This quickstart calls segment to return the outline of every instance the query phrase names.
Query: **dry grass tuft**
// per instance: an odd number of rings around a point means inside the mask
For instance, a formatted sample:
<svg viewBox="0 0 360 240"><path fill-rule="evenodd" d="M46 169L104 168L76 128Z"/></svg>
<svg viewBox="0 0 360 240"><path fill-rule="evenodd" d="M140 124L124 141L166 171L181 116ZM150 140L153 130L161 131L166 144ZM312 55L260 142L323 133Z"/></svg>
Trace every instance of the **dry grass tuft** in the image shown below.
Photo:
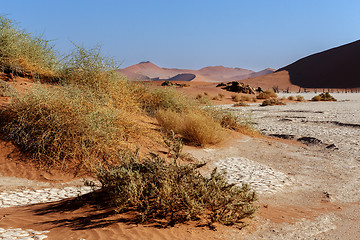
<svg viewBox="0 0 360 240"><path fill-rule="evenodd" d="M207 107L205 109L212 117L216 122L220 123L220 124L223 128L233 130L245 134L253 136L258 135L258 131L256 131L251 120L251 116L241 115L237 114L229 110L214 108Z"/></svg>
<svg viewBox="0 0 360 240"><path fill-rule="evenodd" d="M196 145L202 146L219 143L221 141L225 138L224 130L222 129L220 124L217 122L209 115L205 112L198 109L193 109L188 111L182 112L176 112L172 110L159 110L156 116L161 126L165 128L168 131L172 130L176 133L181 135L185 141L189 142Z"/></svg>
<svg viewBox="0 0 360 240"><path fill-rule="evenodd" d="M0 67L2 71L15 74L26 75L39 78L56 78L59 67L59 61L57 55L54 50L54 46L50 44L50 41L42 39L42 36L34 36L18 28L13 21L0 15Z"/></svg>
<svg viewBox="0 0 360 240"><path fill-rule="evenodd" d="M246 107L250 105L244 102L239 102L234 104L233 103L233 107Z"/></svg>
<svg viewBox="0 0 360 240"><path fill-rule="evenodd" d="M301 102L305 100L303 96L299 95L296 96L296 101L297 101Z"/></svg>
<svg viewBox="0 0 360 240"><path fill-rule="evenodd" d="M314 101L337 101L337 99L336 99L328 92L324 93L322 93L318 95L313 97L311 100Z"/></svg>
<svg viewBox="0 0 360 240"><path fill-rule="evenodd" d="M290 96L289 95L288 100L293 101L295 100L295 97L294 96Z"/></svg>
<svg viewBox="0 0 360 240"><path fill-rule="evenodd" d="M50 166L65 166L67 161L74 161L81 165L84 164L88 166L95 161L102 160L109 160L121 150L125 148L128 139L139 134L140 128L137 123L129 112L125 112L110 105L105 101L100 101L97 95L90 91L86 91L70 86L58 88L45 88L39 85L26 95L16 97L11 104L0 112L1 124L1 130L7 138L15 142L21 149L34 155L43 165Z"/></svg>
<svg viewBox="0 0 360 240"><path fill-rule="evenodd" d="M0 97L8 97L15 96L17 93L16 89L14 89L11 85L6 82L2 80L0 80Z"/></svg>
<svg viewBox="0 0 360 240"><path fill-rule="evenodd" d="M286 105L286 104L276 99L266 99L268 100L264 100L260 106L267 106L282 105Z"/></svg>
<svg viewBox="0 0 360 240"><path fill-rule="evenodd" d="M256 98L259 99L265 99L276 98L278 97L276 93L272 90L267 90L263 92L259 94L258 94Z"/></svg>

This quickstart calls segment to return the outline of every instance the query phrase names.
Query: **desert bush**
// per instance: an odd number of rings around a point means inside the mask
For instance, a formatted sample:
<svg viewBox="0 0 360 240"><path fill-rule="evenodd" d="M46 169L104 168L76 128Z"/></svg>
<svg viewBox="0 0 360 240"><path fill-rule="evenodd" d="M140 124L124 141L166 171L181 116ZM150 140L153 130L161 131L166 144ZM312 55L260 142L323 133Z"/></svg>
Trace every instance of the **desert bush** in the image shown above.
<svg viewBox="0 0 360 240"><path fill-rule="evenodd" d="M121 75L116 71L119 67L113 59L105 56L101 52L101 47L99 46L89 49L84 49L86 48L74 44L75 48L63 61L63 64L60 76L62 85L72 85L87 90L85 91L90 91L104 99L101 101L106 101L119 109L127 109L125 110L135 112L140 110L139 101L133 90L133 86Z"/></svg>
<svg viewBox="0 0 360 240"><path fill-rule="evenodd" d="M218 101L223 100L217 95L213 97L212 96L212 100L214 100Z"/></svg>
<svg viewBox="0 0 360 240"><path fill-rule="evenodd" d="M313 97L311 100L314 101L337 101L337 99L336 99L328 92L324 93L322 93Z"/></svg>
<svg viewBox="0 0 360 240"><path fill-rule="evenodd" d="M141 109L143 109L149 116L155 117L157 112L160 110L171 110L177 112L182 112L193 107L197 105L196 102L188 98L184 95L171 88L161 89L151 89L143 84L134 83L130 85L132 90L132 94L136 99Z"/></svg>
<svg viewBox="0 0 360 240"><path fill-rule="evenodd" d="M290 96L289 95L288 100L293 101L295 100L295 97L294 96Z"/></svg>
<svg viewBox="0 0 360 240"><path fill-rule="evenodd" d="M219 99L222 99L226 96L224 95L226 94L220 93L217 95L221 98Z"/></svg>
<svg viewBox="0 0 360 240"><path fill-rule="evenodd" d="M0 16L0 66L2 71L9 72L16 74L29 75L35 77L56 78L59 67L59 61L53 45L49 41L42 38L42 36L34 36L28 33L24 30L19 29L13 21L2 16Z"/></svg>
<svg viewBox="0 0 360 240"><path fill-rule="evenodd" d="M16 95L17 91L12 86L6 82L2 80L0 80L0 97L8 97Z"/></svg>
<svg viewBox="0 0 360 240"><path fill-rule="evenodd" d="M286 104L276 99L266 99L268 100L264 100L260 106L267 106L280 105L284 105Z"/></svg>
<svg viewBox="0 0 360 240"><path fill-rule="evenodd" d="M266 99L273 98L277 98L277 94L272 90L267 90L264 92L262 92L258 94L256 98L259 99Z"/></svg>
<svg viewBox="0 0 360 240"><path fill-rule="evenodd" d="M296 96L296 101L300 101L300 102L305 100L303 96L299 95Z"/></svg>
<svg viewBox="0 0 360 240"><path fill-rule="evenodd" d="M174 226L174 224L185 222L191 220L207 220L210 224L217 222L228 225L239 223L246 217L251 217L256 211L254 204L256 200L256 194L245 183L241 186L227 183L224 173L214 170L209 177L202 176L198 169L205 164L178 165L175 161L168 163L163 159L153 153L147 158L143 159L136 153L130 153L125 155L122 155L118 165L113 166L109 165L101 165L98 169L97 174L97 178L102 184L102 196L107 196L110 200L110 204L116 208L118 212L135 211L139 222L146 222L161 219L166 221L168 225Z"/></svg>
<svg viewBox="0 0 360 240"><path fill-rule="evenodd" d="M206 105L210 104L209 103L209 99L206 95L198 94L197 95L195 98L196 99L198 103Z"/></svg>
<svg viewBox="0 0 360 240"><path fill-rule="evenodd" d="M233 107L245 107L250 105L244 102L239 102L234 104L233 103Z"/></svg>
<svg viewBox="0 0 360 240"><path fill-rule="evenodd" d="M234 94L232 95L231 96L232 100L235 102L239 102L240 100L240 99L239 95Z"/></svg>
<svg viewBox="0 0 360 240"><path fill-rule="evenodd" d="M129 112L122 111L110 105L104 101L100 101L97 95L90 91L86 91L75 87L70 86L47 88L39 86L24 96L17 96L8 107L0 111L1 124L0 128L3 135L14 142L23 150L34 155L42 164L50 166L58 166L71 161L81 164L87 164L92 161L102 159L109 159L125 146L127 141L131 136L139 134L140 129Z"/></svg>
<svg viewBox="0 0 360 240"><path fill-rule="evenodd" d="M241 97L241 101L251 101L251 97L246 95L242 95Z"/></svg>
<svg viewBox="0 0 360 240"><path fill-rule="evenodd" d="M63 68L61 74L64 83L85 86L87 86L93 89L104 89L108 83L113 81L116 76L116 71L119 67L113 59L105 57L101 54L101 47L98 45L93 48L89 49L74 44L74 50L70 54L65 57L64 62Z"/></svg>
<svg viewBox="0 0 360 240"><path fill-rule="evenodd" d="M214 120L210 115L200 109L193 108L183 112L177 112L170 109L164 110L159 110L156 116L159 123L162 127L168 131L173 131L178 134L180 134L185 141L198 145L202 146L211 144L215 144L223 140L225 136L224 131L221 127L219 123Z"/></svg>

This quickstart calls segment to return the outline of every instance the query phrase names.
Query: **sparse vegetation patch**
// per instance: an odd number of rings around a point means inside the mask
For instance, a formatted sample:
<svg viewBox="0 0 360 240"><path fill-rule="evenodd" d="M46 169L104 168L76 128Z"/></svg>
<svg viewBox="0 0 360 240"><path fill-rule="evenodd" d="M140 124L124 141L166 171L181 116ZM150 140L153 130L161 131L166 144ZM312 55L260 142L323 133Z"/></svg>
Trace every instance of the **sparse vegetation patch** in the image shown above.
<svg viewBox="0 0 360 240"><path fill-rule="evenodd" d="M268 100L264 100L260 106L267 106L280 105L284 105L286 104L276 99L266 99Z"/></svg>
<svg viewBox="0 0 360 240"><path fill-rule="evenodd" d="M0 80L0 97L10 97L16 95L17 91L8 83L2 80Z"/></svg>
<svg viewBox="0 0 360 240"><path fill-rule="evenodd" d="M265 99L276 98L278 97L276 93L272 90L267 90L264 92L259 93L256 97L258 99Z"/></svg>
<svg viewBox="0 0 360 240"><path fill-rule="evenodd" d="M56 77L59 67L59 61L57 55L54 50L54 46L49 41L42 38L42 36L34 36L21 29L19 29L13 21L2 16L0 16L0 69L6 73L18 75L25 75L33 77L51 79Z"/></svg>
<svg viewBox="0 0 360 240"><path fill-rule="evenodd" d="M322 93L313 97L311 100L314 101L337 101L337 99L336 99L328 92L324 93Z"/></svg>
<svg viewBox="0 0 360 240"><path fill-rule="evenodd" d="M127 112L121 111L115 107L107 106L107 102L100 101L96 95L89 91L85 91L71 86L59 88L46 88L39 86L24 96L17 96L9 106L0 111L1 125L1 132L9 139L15 142L21 149L32 154L45 165L52 166L64 165L68 161L77 161L77 163L86 165L91 162L101 159L110 160L114 154L125 147L126 140L135 135L139 134L140 128Z"/></svg>
<svg viewBox="0 0 360 240"><path fill-rule="evenodd" d="M113 166L107 165L103 165L98 168L97 177L102 184L102 192L108 196L112 205L116 207L117 211L124 212L131 210L136 210L138 222L147 222L156 219L161 219L165 220L167 224L173 226L177 223L181 223L191 220L206 220L210 226L213 222L217 222L228 225L233 225L241 222L244 218L252 216L257 209L253 204L256 199L256 194L246 185L239 186L227 183L224 173L218 172L215 168L209 177L205 177L200 174L198 169L205 164L180 165L175 162L169 164L165 160L154 154L145 159L141 159L139 155L134 153L122 155L118 165Z"/></svg>

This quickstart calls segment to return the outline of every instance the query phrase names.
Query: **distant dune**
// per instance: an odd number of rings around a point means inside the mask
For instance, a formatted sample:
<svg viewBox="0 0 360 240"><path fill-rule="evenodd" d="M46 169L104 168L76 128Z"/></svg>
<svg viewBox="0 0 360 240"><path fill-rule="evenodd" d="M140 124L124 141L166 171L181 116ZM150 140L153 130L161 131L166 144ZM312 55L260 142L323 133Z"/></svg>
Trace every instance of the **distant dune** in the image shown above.
<svg viewBox="0 0 360 240"><path fill-rule="evenodd" d="M129 80L134 81L138 80L142 81L147 80L158 80L181 81L187 81L210 82L217 82L236 81L244 79L251 77L256 76L267 74L275 72L269 69L258 72L253 72L255 71L239 68L232 68L221 66L213 66L205 67L199 70L184 69L166 68L161 68L151 62L147 61L148 62L142 62L126 68L124 69L119 69L119 72L127 76Z"/></svg>
<svg viewBox="0 0 360 240"><path fill-rule="evenodd" d="M359 69L360 49L360 40L354 42L311 55L301 59L289 65L279 69L278 72L286 70L289 74L290 80L292 84L305 88L360 88L360 73Z"/></svg>

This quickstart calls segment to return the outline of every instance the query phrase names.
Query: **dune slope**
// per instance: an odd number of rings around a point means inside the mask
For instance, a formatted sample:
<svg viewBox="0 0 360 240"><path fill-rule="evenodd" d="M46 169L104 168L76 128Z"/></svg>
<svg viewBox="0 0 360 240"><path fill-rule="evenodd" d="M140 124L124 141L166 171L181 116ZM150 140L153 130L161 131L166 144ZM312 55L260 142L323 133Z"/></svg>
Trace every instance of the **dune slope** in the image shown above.
<svg viewBox="0 0 360 240"><path fill-rule="evenodd" d="M357 68L360 55L360 40L337 47L318 53L308 56L297 61L278 70L279 72L284 70L288 71L291 83L304 88L356 88L360 87L360 73Z"/></svg>

